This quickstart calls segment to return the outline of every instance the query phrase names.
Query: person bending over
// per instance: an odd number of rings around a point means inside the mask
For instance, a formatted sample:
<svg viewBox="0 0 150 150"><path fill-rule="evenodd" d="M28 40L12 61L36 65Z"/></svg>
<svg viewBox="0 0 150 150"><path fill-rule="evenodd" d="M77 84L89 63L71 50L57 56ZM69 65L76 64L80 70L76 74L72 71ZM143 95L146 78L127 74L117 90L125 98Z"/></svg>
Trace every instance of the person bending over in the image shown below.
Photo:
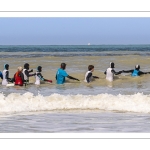
<svg viewBox="0 0 150 150"><path fill-rule="evenodd" d="M92 81L94 77L95 78L99 79L99 77L95 76L92 75L92 72L94 72L94 66L93 65L89 65L88 68L88 70L85 75L85 80L84 81L88 83Z"/></svg>
<svg viewBox="0 0 150 150"><path fill-rule="evenodd" d="M61 66L60 67L57 71L56 76L57 84L61 84L65 83L65 77L69 78L70 79L80 81L80 80L71 76L69 76L65 70L66 68L66 64L65 63L61 63Z"/></svg>
<svg viewBox="0 0 150 150"><path fill-rule="evenodd" d="M110 81L110 82L114 80L114 75L118 75L122 73L122 71L117 72L114 70L115 66L116 65L112 62L110 62L110 66L104 73L106 76L106 80Z"/></svg>
<svg viewBox="0 0 150 150"><path fill-rule="evenodd" d="M35 74L36 82L35 83L36 85L40 85L40 81L42 81L51 82L52 84L52 80L50 80L43 78L42 73L41 75L42 70L42 67L40 66L37 67L37 72Z"/></svg>

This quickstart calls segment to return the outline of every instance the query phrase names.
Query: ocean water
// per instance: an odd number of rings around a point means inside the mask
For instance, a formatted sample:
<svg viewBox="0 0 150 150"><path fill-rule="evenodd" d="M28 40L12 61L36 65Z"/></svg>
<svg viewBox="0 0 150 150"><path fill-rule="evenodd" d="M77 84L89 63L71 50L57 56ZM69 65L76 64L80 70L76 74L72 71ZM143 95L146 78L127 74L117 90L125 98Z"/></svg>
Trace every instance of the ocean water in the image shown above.
<svg viewBox="0 0 150 150"><path fill-rule="evenodd" d="M150 74L145 75L133 78L130 74L123 74L116 76L114 82L109 82L105 80L104 72L109 66L109 62L115 62L115 71L135 69L134 68L137 63L141 66L141 71L150 72L150 45L90 45L86 46L82 45L54 46L38 46L23 46L12 45L8 46L0 46L0 70L3 70L3 65L7 63L10 65L9 74L11 78L17 70L17 66L23 66L25 62L30 64L30 69L33 69L35 73L37 66L41 65L43 68L42 74L44 78L53 80L53 83L43 83L39 86L34 85L35 80L34 76L30 78L30 84L22 87L7 87L0 85L0 132L10 133L19 132L29 132L33 133L38 132L46 132L50 133L57 132L76 132L80 133L85 132L95 132L99 133L104 132L108 133L112 132L116 133L121 132L150 132L150 82ZM57 85L55 79L56 72L62 62L67 64L66 70L68 74L81 80L80 82L67 79L65 85ZM83 82L84 76L89 65L94 65L95 67L93 74L100 78L88 84Z"/></svg>

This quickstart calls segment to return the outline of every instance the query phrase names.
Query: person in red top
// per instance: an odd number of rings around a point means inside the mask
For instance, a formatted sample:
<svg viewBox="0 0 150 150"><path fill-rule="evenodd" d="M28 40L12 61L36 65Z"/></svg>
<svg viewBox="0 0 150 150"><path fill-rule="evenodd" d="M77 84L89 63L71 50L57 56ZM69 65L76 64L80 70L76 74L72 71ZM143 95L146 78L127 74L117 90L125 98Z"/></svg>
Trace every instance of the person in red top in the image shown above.
<svg viewBox="0 0 150 150"><path fill-rule="evenodd" d="M18 71L15 73L14 78L15 85L23 86L24 82L24 77L23 72L22 74L23 68L22 67L18 67Z"/></svg>

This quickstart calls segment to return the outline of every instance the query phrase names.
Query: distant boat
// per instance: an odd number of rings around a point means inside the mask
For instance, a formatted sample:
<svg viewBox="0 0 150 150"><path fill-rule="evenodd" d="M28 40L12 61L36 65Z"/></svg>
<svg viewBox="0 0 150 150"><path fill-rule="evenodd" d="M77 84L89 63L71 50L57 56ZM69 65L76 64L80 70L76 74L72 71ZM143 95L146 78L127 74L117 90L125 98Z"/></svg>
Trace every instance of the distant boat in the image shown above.
<svg viewBox="0 0 150 150"><path fill-rule="evenodd" d="M91 45L89 42L88 45Z"/></svg>

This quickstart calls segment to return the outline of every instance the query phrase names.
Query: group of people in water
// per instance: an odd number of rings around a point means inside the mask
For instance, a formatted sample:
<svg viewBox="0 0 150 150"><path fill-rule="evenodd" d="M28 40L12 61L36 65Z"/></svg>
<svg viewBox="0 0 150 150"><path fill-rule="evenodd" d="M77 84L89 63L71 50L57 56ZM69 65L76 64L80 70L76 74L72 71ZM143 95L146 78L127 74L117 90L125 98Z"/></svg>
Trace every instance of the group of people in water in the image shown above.
<svg viewBox="0 0 150 150"><path fill-rule="evenodd" d="M40 85L41 81L44 81L52 83L52 80L46 79L42 76L42 67L40 66L37 67L37 69L36 73L32 73L33 71L33 69L29 70L29 64L27 63L24 64L24 70L22 67L18 67L18 71L15 73L13 78L9 78L9 64L5 64L4 67L4 69L1 73L0 71L0 76L2 80L2 85L6 85L10 82L20 86L27 85L29 82L29 77L34 76L35 76L36 81L35 82L36 85ZM143 74L150 74L150 72L144 72L140 71L140 65L136 65L135 68L136 69L126 70L127 71L124 70L117 72L113 69L115 68L115 64L112 62L110 62L110 66L104 73L106 76L106 80L110 81L110 82L114 80L114 75L118 75L122 73L131 73L131 76L139 76ZM56 78L57 84L63 84L65 83L65 79L66 77L70 79L80 81L80 80L71 76L65 71L66 67L66 65L65 63L61 63L60 67L57 71L56 74ZM88 71L86 72L84 81L88 83L92 82L93 79L99 79L99 77L95 76L93 76L94 68L93 64L88 66Z"/></svg>

